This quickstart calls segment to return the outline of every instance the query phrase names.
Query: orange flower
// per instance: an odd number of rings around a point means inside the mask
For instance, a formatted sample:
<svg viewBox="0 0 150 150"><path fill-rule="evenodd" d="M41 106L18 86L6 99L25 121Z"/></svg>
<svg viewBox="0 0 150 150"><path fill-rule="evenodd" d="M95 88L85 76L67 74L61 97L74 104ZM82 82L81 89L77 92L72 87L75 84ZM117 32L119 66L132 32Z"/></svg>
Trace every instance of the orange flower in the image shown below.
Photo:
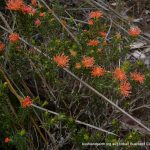
<svg viewBox="0 0 150 150"><path fill-rule="evenodd" d="M75 66L76 69L80 69L81 68L81 64L80 63L76 63Z"/></svg>
<svg viewBox="0 0 150 150"><path fill-rule="evenodd" d="M9 40L14 43L18 41L19 39L20 38L18 33L11 33L9 36Z"/></svg>
<svg viewBox="0 0 150 150"><path fill-rule="evenodd" d="M140 83L141 84L143 84L145 79L145 76L140 73L136 72L131 73L130 75L132 79L133 80Z"/></svg>
<svg viewBox="0 0 150 150"><path fill-rule="evenodd" d="M0 53L4 51L5 45L5 44L0 41Z"/></svg>
<svg viewBox="0 0 150 150"><path fill-rule="evenodd" d="M120 88L121 92L125 97L129 97L129 96L131 92L132 87L131 86L129 82L124 82L120 84Z"/></svg>
<svg viewBox="0 0 150 150"><path fill-rule="evenodd" d="M7 143L11 141L12 140L8 137L7 136L4 140L5 143Z"/></svg>
<svg viewBox="0 0 150 150"><path fill-rule="evenodd" d="M53 59L57 64L58 66L63 67L68 67L68 63L69 61L68 56L65 56L63 52L62 54L59 55L55 55L53 58Z"/></svg>
<svg viewBox="0 0 150 150"><path fill-rule="evenodd" d="M129 35L133 37L137 37L141 32L140 28L136 26L132 26L134 27L130 27L129 32L128 30Z"/></svg>
<svg viewBox="0 0 150 150"><path fill-rule="evenodd" d="M120 69L121 68L116 68L114 72L114 76L116 80L123 81L125 81L127 78L125 73L124 70Z"/></svg>
<svg viewBox="0 0 150 150"><path fill-rule="evenodd" d="M106 70L101 67L94 67L92 71L91 70L91 75L94 77L99 77L104 75L106 71L104 71Z"/></svg>
<svg viewBox="0 0 150 150"><path fill-rule="evenodd" d="M22 107L25 108L31 106L32 102L32 101L28 95L22 102Z"/></svg>
<svg viewBox="0 0 150 150"><path fill-rule="evenodd" d="M38 19L37 18L34 22L35 26L39 27L41 25L41 21Z"/></svg>
<svg viewBox="0 0 150 150"><path fill-rule="evenodd" d="M76 57L77 53L76 51L72 50L70 50L70 52L71 56Z"/></svg>
<svg viewBox="0 0 150 150"><path fill-rule="evenodd" d="M15 10L16 11L21 10L21 8L23 4L23 0L8 0L7 5L6 3L7 7L6 8L10 10Z"/></svg>
<svg viewBox="0 0 150 150"><path fill-rule="evenodd" d="M41 17L45 17L46 13L45 15L45 12L41 13L38 15Z"/></svg>
<svg viewBox="0 0 150 150"><path fill-rule="evenodd" d="M96 18L97 19L103 17L103 13L99 11L93 11L95 12L91 12L89 15L89 18Z"/></svg>
<svg viewBox="0 0 150 150"><path fill-rule="evenodd" d="M88 20L88 24L90 25L94 25L94 24L93 20Z"/></svg>
<svg viewBox="0 0 150 150"><path fill-rule="evenodd" d="M34 9L30 6L26 5L23 5L21 9L23 13L31 15L34 15L36 13L36 9Z"/></svg>
<svg viewBox="0 0 150 150"><path fill-rule="evenodd" d="M105 32L101 32L99 33L101 37L102 36L104 39L106 37L107 33Z"/></svg>
<svg viewBox="0 0 150 150"><path fill-rule="evenodd" d="M89 46L98 46L99 42L98 40L91 40L86 44Z"/></svg>
<svg viewBox="0 0 150 150"><path fill-rule="evenodd" d="M31 0L31 4L35 7L37 7L37 0Z"/></svg>
<svg viewBox="0 0 150 150"><path fill-rule="evenodd" d="M82 60L82 63L84 67L88 68L93 67L93 66L95 62L94 58L92 57L90 57L84 56Z"/></svg>

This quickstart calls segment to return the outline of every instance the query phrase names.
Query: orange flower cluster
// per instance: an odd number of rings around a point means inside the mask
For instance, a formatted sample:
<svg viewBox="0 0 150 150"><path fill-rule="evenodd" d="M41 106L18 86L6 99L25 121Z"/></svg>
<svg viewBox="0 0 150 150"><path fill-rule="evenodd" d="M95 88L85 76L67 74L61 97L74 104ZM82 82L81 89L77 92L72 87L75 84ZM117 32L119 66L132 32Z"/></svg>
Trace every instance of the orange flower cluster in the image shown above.
<svg viewBox="0 0 150 150"><path fill-rule="evenodd" d="M43 12L38 15L41 17L45 17L46 16L45 12Z"/></svg>
<svg viewBox="0 0 150 150"><path fill-rule="evenodd" d="M84 56L82 60L82 63L85 68L89 68L93 67L93 66L95 62L94 57L90 57Z"/></svg>
<svg viewBox="0 0 150 150"><path fill-rule="evenodd" d="M16 11L21 10L21 9L23 5L23 0L8 0L7 5L6 3L7 7L6 8L10 10L15 10Z"/></svg>
<svg viewBox="0 0 150 150"><path fill-rule="evenodd" d="M0 52L3 52L5 47L5 44L0 41Z"/></svg>
<svg viewBox="0 0 150 150"><path fill-rule="evenodd" d="M105 38L107 34L106 32L101 32L99 33L101 37Z"/></svg>
<svg viewBox="0 0 150 150"><path fill-rule="evenodd" d="M125 97L129 97L129 96L131 92L132 87L131 86L129 82L127 81L127 77L124 71L125 70L119 69L121 68L116 68L114 72L113 71L114 77L116 80L120 81L119 86L122 96L123 94Z"/></svg>
<svg viewBox="0 0 150 150"><path fill-rule="evenodd" d="M30 6L25 4L23 0L8 0L7 5L6 3L7 7L6 8L10 10L19 11L21 11L26 14L34 15L36 12L37 11ZM36 1L37 0L32 0L32 4L33 2L35 6Z"/></svg>
<svg viewBox="0 0 150 150"><path fill-rule="evenodd" d="M5 143L7 143L11 141L12 140L8 137L7 136L4 140Z"/></svg>
<svg viewBox="0 0 150 150"><path fill-rule="evenodd" d="M9 40L14 43L16 43L19 39L20 37L18 33L11 33L9 36Z"/></svg>
<svg viewBox="0 0 150 150"><path fill-rule="evenodd" d="M86 44L89 46L98 46L99 42L98 40L91 40Z"/></svg>
<svg viewBox="0 0 150 150"><path fill-rule="evenodd" d="M91 75L94 77L99 77L104 75L106 71L104 68L100 67L94 67L91 72Z"/></svg>
<svg viewBox="0 0 150 150"><path fill-rule="evenodd" d="M28 95L22 102L22 107L25 108L31 106L32 102L32 101Z"/></svg>
<svg viewBox="0 0 150 150"><path fill-rule="evenodd" d="M90 25L94 25L94 24L93 20L88 20L88 24Z"/></svg>
<svg viewBox="0 0 150 150"><path fill-rule="evenodd" d="M64 53L63 53L59 55L55 55L53 58L53 59L57 64L59 67L68 67L68 64L69 60L68 56L64 55Z"/></svg>
<svg viewBox="0 0 150 150"><path fill-rule="evenodd" d="M120 89L122 94L126 97L130 97L129 96L131 92L132 87L131 86L129 82L122 82L120 85Z"/></svg>
<svg viewBox="0 0 150 150"><path fill-rule="evenodd" d="M100 11L93 11L89 14L89 18L93 19L91 18L96 19L103 17L103 13Z"/></svg>
<svg viewBox="0 0 150 150"><path fill-rule="evenodd" d="M30 6L24 4L21 9L24 14L34 15L36 13L36 9L34 9Z"/></svg>
<svg viewBox="0 0 150 150"><path fill-rule="evenodd" d="M132 79L133 80L140 83L141 84L143 84L145 79L145 76L140 73L136 72L131 73L130 75Z"/></svg>
<svg viewBox="0 0 150 150"><path fill-rule="evenodd" d="M126 81L127 79L126 75L124 71L125 70L119 69L121 68L116 68L113 74L114 74L114 78L117 80L122 81Z"/></svg>
<svg viewBox="0 0 150 150"><path fill-rule="evenodd" d="M39 27L41 24L41 23L40 19L36 19L34 22L35 26Z"/></svg>
<svg viewBox="0 0 150 150"><path fill-rule="evenodd" d="M141 32L142 31L138 28L140 27L134 26L132 27L130 27L129 32L128 30L129 35L133 37L137 37Z"/></svg>

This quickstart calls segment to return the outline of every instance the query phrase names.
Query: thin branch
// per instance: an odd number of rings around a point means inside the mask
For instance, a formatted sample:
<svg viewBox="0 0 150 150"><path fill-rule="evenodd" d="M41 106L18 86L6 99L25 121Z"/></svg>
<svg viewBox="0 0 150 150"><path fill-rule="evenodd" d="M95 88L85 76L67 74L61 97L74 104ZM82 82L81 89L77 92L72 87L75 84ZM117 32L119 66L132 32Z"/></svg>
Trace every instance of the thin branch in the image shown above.
<svg viewBox="0 0 150 150"><path fill-rule="evenodd" d="M143 105L141 106L140 106L130 110L130 112L136 111L140 109L145 108L150 109L150 105Z"/></svg>
<svg viewBox="0 0 150 150"><path fill-rule="evenodd" d="M12 30L10 26L9 25L1 12L0 11L0 16L2 20L6 26L9 30L11 33Z"/></svg>
<svg viewBox="0 0 150 150"><path fill-rule="evenodd" d="M87 126L88 127L98 130L102 132L106 132L105 133L117 136L116 134L103 129L99 127L97 127L93 125L87 123L77 120L75 120L76 123ZM32 106L43 111L51 113L51 114L59 116L59 113L57 113L53 111L43 108L34 104L32 104Z"/></svg>
<svg viewBox="0 0 150 150"><path fill-rule="evenodd" d="M0 68L0 72L3 74L4 78L5 79L10 90L17 98L20 102L21 103L23 99L19 94L18 96L18 94L14 88L13 87L8 78L5 74L1 67Z"/></svg>

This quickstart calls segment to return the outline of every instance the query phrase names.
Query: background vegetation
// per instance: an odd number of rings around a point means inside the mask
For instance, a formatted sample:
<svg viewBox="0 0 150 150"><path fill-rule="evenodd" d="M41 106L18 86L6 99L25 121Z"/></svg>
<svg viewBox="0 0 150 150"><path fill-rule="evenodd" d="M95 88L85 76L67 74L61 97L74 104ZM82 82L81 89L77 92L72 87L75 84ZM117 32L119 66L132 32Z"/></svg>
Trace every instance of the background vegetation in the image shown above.
<svg viewBox="0 0 150 150"><path fill-rule="evenodd" d="M0 54L0 136L0 148L8 150L15 149L21 150L28 149L50 150L65 149L120 149L124 150L129 148L134 150L148 149L148 145L140 146L134 146L130 145L124 146L87 146L82 143L140 143L149 142L150 128L149 117L150 103L149 105L150 91L150 73L148 64L142 59L135 59L133 62L129 57L133 52L131 45L136 42L144 42L144 46L137 49L143 57L143 48L148 47L149 41L149 9L150 5L149 1L142 2L133 0L132 2L126 1L103 1L99 0L67 1L55 0L57 1L29 0L14 0L12 5L12 0L5 0L0 3Z"/></svg>

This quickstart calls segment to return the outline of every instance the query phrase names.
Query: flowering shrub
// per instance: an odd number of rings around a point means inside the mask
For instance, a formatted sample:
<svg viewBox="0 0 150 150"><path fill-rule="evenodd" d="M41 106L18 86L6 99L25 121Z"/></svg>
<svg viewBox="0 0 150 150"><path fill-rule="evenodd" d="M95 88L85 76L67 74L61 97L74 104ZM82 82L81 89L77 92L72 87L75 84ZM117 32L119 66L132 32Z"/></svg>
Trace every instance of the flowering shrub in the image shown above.
<svg viewBox="0 0 150 150"><path fill-rule="evenodd" d="M1 65L0 70L0 99L3 99L0 103L0 117L2 118L0 122L2 135L0 139L3 148L13 149L14 147L20 150L27 149L34 149L34 147L39 147L36 149L58 149L62 148L67 149L81 149L82 143L91 142L109 142L114 143L120 141L125 142L129 140L131 141L135 138L134 142L139 142L148 137L146 135L150 130L146 125L143 118L144 115L139 107L148 105L150 73L149 70L142 61L132 63L127 59L127 55L131 52L130 45L138 39L142 32L138 26L127 26L126 33L112 24L111 20L102 11L96 10L87 11L87 12L82 11L65 10L63 5L58 2L52 2L52 4L47 4L44 0L39 1L33 0L29 1L21 0L7 0L3 7L5 11L1 16L3 23L1 27L1 32L6 35L0 37L0 61ZM89 7L89 3L84 6ZM140 113L136 113L138 109Z"/></svg>

